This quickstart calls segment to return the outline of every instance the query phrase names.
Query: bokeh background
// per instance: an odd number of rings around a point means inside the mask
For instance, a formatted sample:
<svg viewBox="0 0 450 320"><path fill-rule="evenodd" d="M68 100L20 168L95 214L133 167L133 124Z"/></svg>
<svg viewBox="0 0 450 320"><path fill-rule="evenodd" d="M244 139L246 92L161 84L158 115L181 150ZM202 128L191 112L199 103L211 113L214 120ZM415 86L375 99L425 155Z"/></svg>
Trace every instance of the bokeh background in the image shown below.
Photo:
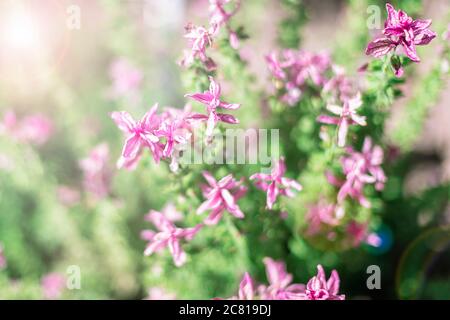
<svg viewBox="0 0 450 320"><path fill-rule="evenodd" d="M138 235L146 227L142 217L152 208L161 208L173 195L167 182L167 170L155 167L148 158L139 170L132 172L115 170L115 163L122 147L123 138L108 115L111 111L125 110L139 117L156 101L165 106L182 107L185 102L181 67L177 64L186 45L183 35L187 21L205 25L208 18L208 0L83 0L35 0L15 1L3 0L0 4L0 208L0 299L34 299L51 298L74 299L145 298L152 287L165 287L179 298L209 298L219 295L231 295L238 283L232 263L220 254L220 249L211 249L196 265L173 274L143 256L145 244ZM449 187L450 169L450 80L439 82L439 89L430 91L423 85L433 80L433 70L440 44L436 41L420 53L424 58L404 87L404 97L393 106L386 139L398 142L408 151L408 160L398 171L408 167L409 173L400 183L402 192L411 197L409 202L393 202L387 215L383 217L387 248L377 253L369 248L344 254L319 255L340 271L343 292L350 298L450 298L450 232L443 227L450 223ZM384 15L383 1L329 0L304 2L302 6L304 14L301 31L302 47L310 50L331 52L336 62L353 71L369 60L362 53L371 35L366 26L367 7L372 4L379 5ZM278 24L287 14L278 0L245 0L235 19L244 26L249 39L243 43L240 50L256 80L254 86L263 91L271 84L263 56L277 46ZM444 31L449 21L450 4L448 0L398 1L409 14L432 18L437 29ZM371 264L382 265L382 290L367 290L365 267ZM67 268L73 265L81 268L81 290L64 289ZM256 103L243 111L244 125L264 118ZM88 182L89 168L93 165L102 165L102 176ZM80 18L79 28L70 20L79 8ZM95 147L94 157L99 163L85 161ZM133 74L125 81L120 76L124 71ZM410 107L420 111L412 114ZM410 114L422 115L411 119Z"/></svg>

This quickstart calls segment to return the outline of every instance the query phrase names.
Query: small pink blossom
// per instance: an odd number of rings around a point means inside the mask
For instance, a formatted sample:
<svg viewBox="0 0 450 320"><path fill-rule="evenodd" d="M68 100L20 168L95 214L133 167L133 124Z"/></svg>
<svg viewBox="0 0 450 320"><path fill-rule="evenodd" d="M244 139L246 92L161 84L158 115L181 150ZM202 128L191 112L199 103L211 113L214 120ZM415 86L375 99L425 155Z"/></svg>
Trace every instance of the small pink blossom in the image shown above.
<svg viewBox="0 0 450 320"><path fill-rule="evenodd" d="M281 97L281 100L291 106L295 105L300 99L308 80L315 86L323 86L326 80L325 73L331 66L331 61L329 55L325 53L316 54L306 51L297 51L289 49L282 51L280 55L274 52L266 56L266 60L268 64L269 69L274 77L281 82L284 93ZM281 90L280 83L276 87Z"/></svg>
<svg viewBox="0 0 450 320"><path fill-rule="evenodd" d="M219 84L215 82L213 78L209 76L210 83L209 90L202 93L186 94L185 97L189 97L203 104L207 107L207 115L201 114L194 114L190 117L195 120L206 121L207 123L206 133L207 137L211 137L214 129L216 125L219 121L232 124L236 124L240 122L233 116L229 114L219 113L217 112L217 108L220 108L230 110L235 110L240 108L240 104L230 103L225 102L220 100L221 92L221 88Z"/></svg>
<svg viewBox="0 0 450 320"><path fill-rule="evenodd" d="M304 284L292 284L293 277L291 274L287 273L285 263L281 261L276 261L271 258L267 257L263 259L266 269L266 273L269 284L268 286L262 285L258 287L258 291L262 300L281 300L290 294L292 294L304 292L305 288Z"/></svg>
<svg viewBox="0 0 450 320"><path fill-rule="evenodd" d="M376 57L380 57L387 54L399 46L403 48L404 53L414 62L420 62L420 58L417 54L416 49L416 45L427 45L436 37L435 33L428 28L432 22L431 20L414 20L401 10L396 11L390 3L386 4L386 8L388 15L383 32L384 36L373 41L369 44L366 50L366 54Z"/></svg>
<svg viewBox="0 0 450 320"><path fill-rule="evenodd" d="M345 146L348 129L350 125L359 124L357 125L366 126L366 121L365 117L357 114L357 110L362 106L361 94L359 92L355 97L345 100L342 107L337 105L330 104L326 107L329 111L338 116L339 117L324 115L320 115L317 119L318 122L326 124L338 125L338 146L343 147Z"/></svg>
<svg viewBox="0 0 450 320"><path fill-rule="evenodd" d="M146 218L151 221L158 230L158 233L150 230L144 230L141 234L142 237L149 242L144 252L145 255L147 256L159 251L164 248L168 247L176 266L179 267L185 263L187 258L186 253L182 250L180 242L182 240L191 241L203 225L200 224L192 228L178 228L161 213L153 210Z"/></svg>
<svg viewBox="0 0 450 320"><path fill-rule="evenodd" d="M66 281L64 276L58 273L49 273L42 278L41 285L43 292L44 297L47 299L58 299L61 295L66 284Z"/></svg>
<svg viewBox="0 0 450 320"><path fill-rule="evenodd" d="M298 182L292 179L284 177L286 169L284 158L280 158L275 164L272 169L271 174L259 173L255 174L250 177L250 180L256 180L255 185L258 188L266 192L267 192L267 196L266 205L268 209L272 209L274 204L276 200L279 195L290 197L294 197L294 190L301 191L302 187Z"/></svg>
<svg viewBox="0 0 450 320"><path fill-rule="evenodd" d="M302 294L308 300L345 300L345 295L340 295L339 292L340 281L339 276L336 270L333 270L329 279L327 281L323 267L320 265L317 266L318 271L317 275L308 281L305 292L306 293Z"/></svg>
<svg viewBox="0 0 450 320"><path fill-rule="evenodd" d="M368 233L368 223L359 223L353 220L347 225L346 230L350 237L350 240L353 247L357 247L363 242L364 242L374 247L380 246L381 240L379 236L375 233Z"/></svg>
<svg viewBox="0 0 450 320"><path fill-rule="evenodd" d="M342 207L337 206L333 204L320 202L309 209L307 214L306 219L308 223L308 228L306 232L309 236L315 235L321 231L324 226L337 226L344 213Z"/></svg>
<svg viewBox="0 0 450 320"><path fill-rule="evenodd" d="M124 167L128 169L134 169L139 159L144 148L149 148L156 163L158 163L163 153L163 146L154 132L160 128L160 120L156 113L158 105L156 103L144 116L140 121L135 121L130 114L124 111L120 112L112 112L111 117L115 122L120 130L122 130L126 135L126 141L122 151L122 155L117 164L119 168Z"/></svg>
<svg viewBox="0 0 450 320"><path fill-rule="evenodd" d="M165 205L161 211L161 215L162 213L169 221L173 222L177 222L183 220L183 214L177 210L174 204L170 202ZM145 216L145 220L150 221L152 221L152 212L156 211L152 210Z"/></svg>
<svg viewBox="0 0 450 320"><path fill-rule="evenodd" d="M246 272L243 277L239 285L238 295L236 296L231 297L230 300L254 300L255 296L255 291L254 282L250 275Z"/></svg>
<svg viewBox="0 0 450 320"><path fill-rule="evenodd" d="M184 59L181 61L181 65L187 67L193 63L195 59L198 59L206 65L210 69L214 69L215 65L213 61L206 55L206 49L212 46L213 38L216 33L218 29L218 25L214 24L208 29L202 26L194 26L193 24L189 24L185 27L186 31L185 38L187 38L190 44L190 51L186 51Z"/></svg>
<svg viewBox="0 0 450 320"><path fill-rule="evenodd" d="M83 172L83 183L85 190L99 198L103 198L107 196L109 192L109 188L111 177L111 171L109 165L109 148L107 144L103 143L91 150L91 151L88 157L81 160L79 164Z"/></svg>
<svg viewBox="0 0 450 320"><path fill-rule="evenodd" d="M333 70L334 76L325 83L323 87L323 92L327 93L330 92L335 94L341 101L345 101L350 99L353 91L353 87L352 83L348 77L346 76L345 71L342 67L334 65L332 68Z"/></svg>
<svg viewBox="0 0 450 320"><path fill-rule="evenodd" d="M112 88L114 97L119 97L129 95L135 95L138 91L142 83L143 75L141 71L137 68L132 65L129 61L124 58L120 58L115 60L114 60L110 67L110 76L113 82L113 86Z"/></svg>
<svg viewBox="0 0 450 320"><path fill-rule="evenodd" d="M144 299L147 300L174 300L176 299L176 295L172 293L168 293L165 289L157 287L153 287L148 290L148 296Z"/></svg>
<svg viewBox="0 0 450 320"><path fill-rule="evenodd" d="M242 185L242 181L236 181L231 174L224 177L218 181L208 172L204 170L203 175L208 184L206 185L202 185L202 191L204 196L207 200L201 204L197 210L197 214L201 214L206 211L212 210L204 222L207 225L214 225L219 222L225 210L235 217L241 219L245 216L236 202L245 195L247 188Z"/></svg>
<svg viewBox="0 0 450 320"><path fill-rule="evenodd" d="M4 134L9 136L18 141L37 145L41 145L47 142L54 130L52 122L47 116L40 114L34 114L27 116L20 120L17 119L16 115L12 110L5 113L3 120L0 124L0 134Z"/></svg>
<svg viewBox="0 0 450 320"><path fill-rule="evenodd" d="M371 138L367 137L366 138L363 145L362 152L357 152L350 148L347 149L348 156L341 159L343 171L346 178L346 181L341 181L329 173L327 176L328 182L341 188L338 194L338 202L341 203L348 195L354 199L357 199L362 206L369 208L371 203L363 196L363 189L366 184L374 184L377 191L381 191L382 190L387 179L381 166L383 162L383 149L379 146L373 146Z"/></svg>
<svg viewBox="0 0 450 320"><path fill-rule="evenodd" d="M209 0L210 6L210 25L216 25L219 27L225 26L229 33L229 41L232 48L236 50L239 48L239 39L237 33L231 29L229 22L231 18L239 11L240 5L240 0L230 1L232 0ZM233 2L233 6L232 10L229 10L224 7Z"/></svg>

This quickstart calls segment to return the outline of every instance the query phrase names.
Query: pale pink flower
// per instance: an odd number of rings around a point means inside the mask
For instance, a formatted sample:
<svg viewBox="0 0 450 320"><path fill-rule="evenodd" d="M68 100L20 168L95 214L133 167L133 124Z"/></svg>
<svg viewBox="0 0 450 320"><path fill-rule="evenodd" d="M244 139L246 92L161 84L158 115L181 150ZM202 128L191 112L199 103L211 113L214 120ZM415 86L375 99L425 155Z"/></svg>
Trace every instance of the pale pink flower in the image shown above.
<svg viewBox="0 0 450 320"><path fill-rule="evenodd" d="M178 228L161 213L153 210L146 218L151 221L158 230L157 232L146 230L141 233L142 237L149 242L144 252L146 256L150 255L166 247L168 247L176 266L179 267L186 262L187 257L186 253L182 250L180 242L182 240L191 241L203 225L200 224L192 228Z"/></svg>
<svg viewBox="0 0 450 320"><path fill-rule="evenodd" d="M210 83L209 90L202 93L186 94L185 97L189 97L203 104L207 107L207 115L201 114L194 114L190 117L195 120L207 121L206 134L210 138L216 125L219 121L232 124L236 124L240 122L233 116L229 114L218 113L216 108L220 108L230 110L235 110L239 108L241 104L228 103L220 100L221 92L221 88L219 84L215 82L213 78L209 76Z"/></svg>
<svg viewBox="0 0 450 320"><path fill-rule="evenodd" d="M176 299L176 295L172 293L168 293L165 289L157 287L153 287L148 290L148 296L144 299L147 300L174 300Z"/></svg>
<svg viewBox="0 0 450 320"><path fill-rule="evenodd" d="M350 125L359 124L357 125L366 126L366 118L357 114L357 109L362 106L361 94L359 92L356 96L350 99L344 100L343 106L341 106L330 104L326 107L329 111L338 116L339 117L324 115L320 115L317 119L318 122L326 124L338 125L338 146L342 147L345 146L348 130Z"/></svg>
<svg viewBox="0 0 450 320"><path fill-rule="evenodd" d="M238 295L236 296L231 297L230 300L254 300L255 296L255 293L254 282L250 275L246 272L243 277L239 285Z"/></svg>
<svg viewBox="0 0 450 320"><path fill-rule="evenodd" d="M284 158L280 158L275 164L272 169L271 174L259 173L255 174L250 177L250 180L255 180L255 186L264 191L267 192L267 196L266 205L268 209L272 209L274 204L276 200L279 195L290 197L294 197L294 190L301 191L302 187L298 182L292 179L285 177L286 169Z"/></svg>
<svg viewBox="0 0 450 320"><path fill-rule="evenodd" d="M306 232L309 236L315 235L321 231L324 226L337 226L339 223L343 215L343 209L333 204L323 203L325 202L320 202L314 205L309 209L307 214L306 219L308 223L308 228Z"/></svg>
<svg viewBox="0 0 450 320"><path fill-rule="evenodd" d="M217 24L220 26L227 24L233 15L235 15L239 9L240 5L240 0L234 0L236 1L228 0L209 0L210 6L210 24ZM225 5L234 2L234 6L233 10L229 11L225 9Z"/></svg>
<svg viewBox="0 0 450 320"><path fill-rule="evenodd" d="M122 155L117 164L119 168L124 167L128 169L134 169L141 155L142 150L146 147L149 148L156 163L159 163L161 157L163 152L163 146L154 132L160 128L160 120L156 113L158 105L156 103L144 116L140 121L135 121L130 114L124 111L120 112L112 112L111 117L115 122L120 130L122 130L126 135L127 139L122 151Z"/></svg>
<svg viewBox="0 0 450 320"><path fill-rule="evenodd" d="M119 58L114 60L110 67L110 76L113 82L113 88L112 86L113 95L117 97L129 95L133 95L137 93L142 83L143 75L141 71L124 58Z"/></svg>
<svg viewBox="0 0 450 320"><path fill-rule="evenodd" d="M0 270L1 270L7 267L7 262L4 252L3 246L0 243Z"/></svg>
<svg viewBox="0 0 450 320"><path fill-rule="evenodd" d="M212 46L213 38L216 33L218 29L218 25L214 24L208 29L202 26L195 26L190 23L185 27L186 33L184 37L188 39L191 48L189 52L186 51L184 59L181 61L181 65L188 67L197 59L209 66L209 69L214 69L215 65L213 61L206 55L206 49Z"/></svg>
<svg viewBox="0 0 450 320"><path fill-rule="evenodd" d="M31 143L39 145L46 143L53 132L53 125L49 118L43 115L37 115L26 116L21 123L20 134L20 138Z"/></svg>
<svg viewBox="0 0 450 320"><path fill-rule="evenodd" d="M109 165L109 148L106 142L98 145L93 149L90 152L88 157L80 160L79 165L83 172L83 183L85 190L99 198L103 198L107 196L109 192L111 176L111 171Z"/></svg>
<svg viewBox="0 0 450 320"><path fill-rule="evenodd" d="M420 62L420 59L417 54L416 49L416 45L427 45L436 37L436 33L428 29L432 22L431 20L414 20L401 10L396 11L390 3L386 4L386 8L388 15L383 32L384 36L373 41L369 44L366 50L366 54L376 57L380 57L387 54L399 46L403 48L404 53L414 62Z"/></svg>
<svg viewBox="0 0 450 320"><path fill-rule="evenodd" d="M41 281L41 285L43 292L44 297L47 299L58 299L61 295L66 284L66 281L64 276L58 273L49 273L44 276Z"/></svg>
<svg viewBox="0 0 450 320"><path fill-rule="evenodd" d="M19 141L39 145L46 143L52 134L54 130L52 122L47 116L40 114L34 114L25 117L19 121L13 111L9 111L5 113L3 121L0 124L0 134L6 134Z"/></svg>
<svg viewBox="0 0 450 320"><path fill-rule="evenodd" d="M338 201L342 202L348 194L353 198L359 200L360 204L366 207L370 207L370 204L363 195L363 189L365 184L374 184L377 191L382 190L387 179L381 166L383 162L383 149L379 146L373 146L371 138L367 137L366 138L363 145L362 152L356 152L350 147L347 151L349 156L343 158L342 163L343 171L346 177L346 181L342 185L338 195Z"/></svg>
<svg viewBox="0 0 450 320"><path fill-rule="evenodd" d="M238 36L236 32L232 30L229 24L229 19L237 13L240 7L240 0L230 1L232 0L209 0L210 4L210 25L216 25L219 27L225 26L229 33L229 39L230 45L233 49L237 50L239 47L239 40ZM233 8L230 10L225 8L229 3L233 3Z"/></svg>
<svg viewBox="0 0 450 320"><path fill-rule="evenodd" d="M316 54L306 51L297 51L290 49L282 51L278 56L275 52L270 53L266 58L267 63L270 70L275 79L281 80L285 93L281 96L281 100L291 106L295 105L300 99L303 91L308 80L316 86L322 86L326 81L325 72L330 68L331 62L329 55L325 53Z"/></svg>
<svg viewBox="0 0 450 320"><path fill-rule="evenodd" d="M71 207L79 203L80 199L80 192L76 189L69 186L64 185L60 185L57 189L57 195L59 202L66 206Z"/></svg>
<svg viewBox="0 0 450 320"><path fill-rule="evenodd" d="M244 218L244 215L237 203L237 200L241 198L245 195L247 188L242 185L242 181L236 181L231 174L224 177L218 181L208 172L204 170L203 175L208 183L209 184L201 186L203 195L207 200L201 204L197 210L197 214L201 214L206 211L210 210L211 212L205 220L204 223L208 225L213 225L217 224L223 215L225 210L235 217L240 219Z"/></svg>
<svg viewBox="0 0 450 320"><path fill-rule="evenodd" d="M269 284L268 286L262 285L258 287L258 291L260 296L262 300L281 300L291 293L299 293L304 292L305 288L304 284L292 284L293 277L291 274L287 273L285 263L281 261L276 261L268 257L263 259L266 269L266 273Z"/></svg>
<svg viewBox="0 0 450 320"><path fill-rule="evenodd" d="M334 76L325 83L323 88L323 92L327 93L329 92L333 93L342 101L350 99L353 91L353 86L351 80L346 76L344 68L334 65L332 68Z"/></svg>
<svg viewBox="0 0 450 320"><path fill-rule="evenodd" d="M170 202L165 205L161 211L161 215L162 213L169 221L173 222L177 222L183 220L183 214L176 209L175 205L171 202ZM148 221L152 221L151 216L152 212L156 212L152 209L144 218Z"/></svg>
<svg viewBox="0 0 450 320"><path fill-rule="evenodd" d="M375 233L368 233L368 223L359 223L353 220L347 225L346 230L350 237L351 244L355 247L359 246L363 242L364 242L374 247L377 247L381 245L381 238Z"/></svg>

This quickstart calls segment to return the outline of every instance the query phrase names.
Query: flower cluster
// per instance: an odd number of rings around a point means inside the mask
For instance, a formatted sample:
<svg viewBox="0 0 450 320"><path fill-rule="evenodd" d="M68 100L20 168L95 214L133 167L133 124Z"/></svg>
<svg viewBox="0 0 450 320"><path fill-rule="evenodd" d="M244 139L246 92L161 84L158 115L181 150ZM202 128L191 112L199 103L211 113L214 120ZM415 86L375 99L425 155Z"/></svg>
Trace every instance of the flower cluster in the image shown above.
<svg viewBox="0 0 450 320"><path fill-rule="evenodd" d="M266 257L264 260L269 285L263 285L255 286L255 283L248 273L245 273L241 282L240 282L238 295L230 299L249 300L259 299L264 300L345 300L345 295L339 294L339 290L340 280L337 272L333 270L329 279L327 281L323 267L320 265L316 266L318 271L317 275L310 279L306 285L302 284L292 284L293 278L291 274L287 273L285 264L281 261L277 261Z"/></svg>
<svg viewBox="0 0 450 320"><path fill-rule="evenodd" d="M427 45L436 37L436 33L430 30L429 28L432 22L431 20L415 20L410 17L402 10L395 10L393 6L388 3L386 6L388 16L383 29L383 36L376 39L369 43L366 50L366 54L376 57L380 57L386 55L400 46L408 58L415 62L420 62L420 59L417 53L416 48L417 45ZM401 65L393 64L397 76L401 76L403 72Z"/></svg>
<svg viewBox="0 0 450 320"><path fill-rule="evenodd" d="M5 113L2 123L0 121L0 135L3 134L8 136L18 141L37 145L41 145L47 142L54 130L51 120L46 116L39 114L30 115L25 117L19 121L16 115L12 110Z"/></svg>
<svg viewBox="0 0 450 320"><path fill-rule="evenodd" d="M284 89L284 93L281 99L283 102L293 107L300 99L308 81L317 86L323 86L326 81L325 73L331 66L331 61L329 55L324 53L315 54L307 51L298 51L289 49L283 51L279 54L273 52L266 56L266 60L268 65L269 70L274 78L279 82L277 85L278 89Z"/></svg>
<svg viewBox="0 0 450 320"><path fill-rule="evenodd" d="M327 175L328 181L332 184L341 188L340 189L337 198L339 203L343 202L347 196L357 200L362 206L368 208L370 207L370 203L365 197L363 191L365 184L374 184L376 190L380 191L382 190L387 179L381 166L383 162L383 158L384 152L380 146L373 146L372 140L370 137L366 137L363 145L362 152L354 151L352 147L347 148L347 156L343 157L341 160L343 174L345 175L345 181L340 180L328 172Z"/></svg>
<svg viewBox="0 0 450 320"><path fill-rule="evenodd" d="M240 107L240 105L227 103L220 100L221 88L219 84L210 76L210 90L203 93L186 94L186 97L190 97L207 106L207 115L202 114L192 113L189 107L182 110L172 108L168 108L161 114L157 114L158 105L156 104L145 114L141 120L135 121L128 112L112 112L111 116L117 125L126 135L126 141L122 151L122 155L117 164L119 168L124 167L131 170L135 168L141 156L144 149L149 149L155 162L159 163L161 159L171 159L171 168L177 168L177 155L174 151L178 148L181 149L189 143L190 143L196 123L206 121L206 135L210 138L218 121L232 124L236 124L240 121L231 115L217 112L217 108L234 110Z"/></svg>
<svg viewBox="0 0 450 320"><path fill-rule="evenodd" d="M212 46L213 40L219 33L221 28L225 27L229 34L229 41L232 48L237 49L239 46L239 38L236 32L231 29L230 24L230 18L236 14L240 7L240 0L210 0L210 16L209 27L200 26L196 26L190 23L185 27L186 31L185 38L189 40L190 50L184 52L184 57L181 62L181 66L189 67L196 60L198 60L204 64L207 70L211 71L215 69L216 65L212 59L206 55L207 48ZM233 3L232 11L227 8Z"/></svg>

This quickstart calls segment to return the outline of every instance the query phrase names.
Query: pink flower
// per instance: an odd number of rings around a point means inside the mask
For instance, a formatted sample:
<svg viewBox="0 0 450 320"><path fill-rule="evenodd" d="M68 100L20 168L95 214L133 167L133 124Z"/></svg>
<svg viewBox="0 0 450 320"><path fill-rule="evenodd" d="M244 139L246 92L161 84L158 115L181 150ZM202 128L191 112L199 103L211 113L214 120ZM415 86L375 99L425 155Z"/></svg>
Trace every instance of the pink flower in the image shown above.
<svg viewBox="0 0 450 320"><path fill-rule="evenodd" d="M431 20L414 20L410 17L402 10L396 11L392 5L388 3L386 7L388 15L383 32L385 37L379 38L371 42L366 49L366 54L376 57L380 57L387 54L398 46L402 47L406 55L414 62L420 62L420 59L417 54L416 49L416 45L427 45L436 37L435 33L428 28L432 22Z"/></svg>
<svg viewBox="0 0 450 320"><path fill-rule="evenodd" d="M231 174L224 177L218 181L208 172L204 170L203 175L209 185L202 185L202 191L204 196L207 200L201 204L197 210L197 214L200 214L206 211L211 210L209 215L204 222L207 225L213 225L217 224L223 215L225 210L235 217L240 219L244 218L244 214L239 207L236 201L244 196L248 188L242 185L242 181L236 181Z"/></svg>
<svg viewBox="0 0 450 320"><path fill-rule="evenodd" d="M141 71L132 65L129 61L124 58L121 58L114 60L110 67L110 76L113 82L113 88L112 88L114 96L120 97L121 96L136 94L140 87L143 79L143 75Z"/></svg>
<svg viewBox="0 0 450 320"><path fill-rule="evenodd" d="M124 111L120 112L112 112L111 117L115 122L120 130L126 133L127 139L122 151L122 155L117 164L119 168L124 167L128 169L134 169L141 155L143 148L146 147L150 149L156 163L159 162L163 152L163 147L155 133L155 131L159 129L160 123L160 118L155 114L158 106L156 103L144 116L140 121L135 121L130 114Z"/></svg>
<svg viewBox="0 0 450 320"><path fill-rule="evenodd" d="M268 209L272 209L275 202L278 196L281 195L291 197L295 196L293 190L302 191L302 186L298 182L292 179L284 177L286 169L284 158L280 158L275 164L270 174L258 173L251 176L249 180L256 180L255 186L264 191L267 192L267 198L266 205Z"/></svg>
<svg viewBox="0 0 450 320"><path fill-rule="evenodd" d="M318 271L317 275L308 281L304 295L307 300L345 300L345 295L338 295L340 282L339 276L336 270L333 270L329 279L327 281L323 267L320 265L317 266Z"/></svg>
<svg viewBox="0 0 450 320"><path fill-rule="evenodd" d="M0 270L1 270L7 267L7 262L4 252L3 246L0 243Z"/></svg>
<svg viewBox="0 0 450 320"><path fill-rule="evenodd" d="M325 83L323 88L323 92L328 93L326 92L331 92L336 94L336 95L340 100L345 101L351 98L351 94L353 90L353 86L349 78L345 74L345 70L341 67L337 66L333 66L334 76Z"/></svg>
<svg viewBox="0 0 450 320"><path fill-rule="evenodd" d="M355 247L359 246L363 242L364 242L374 247L378 247L381 243L381 239L377 234L373 233L368 233L368 223L359 223L353 220L347 225L346 230L350 237L351 244Z"/></svg>
<svg viewBox="0 0 450 320"><path fill-rule="evenodd" d="M362 102L360 92L353 98L345 100L342 107L341 106L333 105L331 104L327 106L327 109L339 117L324 115L320 115L317 119L318 122L326 124L338 125L338 146L342 147L345 146L348 129L350 125L357 124L362 126L366 125L365 117L357 114L357 109L362 106Z"/></svg>
<svg viewBox="0 0 450 320"><path fill-rule="evenodd" d="M57 299L60 297L65 286L65 277L58 273L49 273L42 278L41 285L43 292L44 297L47 299Z"/></svg>
<svg viewBox="0 0 450 320"><path fill-rule="evenodd" d="M235 0L234 7L232 11L226 11L225 6L233 1L229 0L209 0L210 6L210 24L217 24L220 26L227 24L232 16L236 14L239 9L240 5L240 0Z"/></svg>
<svg viewBox="0 0 450 320"><path fill-rule="evenodd" d="M209 91L205 91L204 93L186 94L185 97L189 97L203 104L207 107L207 115L199 114L195 114L190 117L196 120L207 121L206 136L211 137L214 129L216 125L219 121L232 124L236 124L240 122L233 116L228 114L217 113L217 108L221 108L225 109L234 110L239 108L241 104L233 104L225 102L220 99L221 92L221 88L219 84L215 82L213 78L209 76L210 84Z"/></svg>
<svg viewBox="0 0 450 320"><path fill-rule="evenodd" d="M53 132L53 125L51 121L46 116L42 115L36 114L24 118L21 123L19 134L20 139L37 145L41 145L45 143L49 138Z"/></svg>
<svg viewBox="0 0 450 320"><path fill-rule="evenodd" d="M296 51L289 49L283 51L280 57L274 52L265 57L269 68L276 80L281 80L283 83L283 90L286 92L281 96L281 100L291 106L295 105L300 99L300 98L308 79L316 86L322 86L325 82L325 72L329 69L331 62L329 55L324 53L315 54L307 51Z"/></svg>
<svg viewBox="0 0 450 320"><path fill-rule="evenodd" d="M193 228L178 228L161 213L160 212L152 211L147 217L155 226L158 230L158 232L147 230L144 231L141 235L149 242L144 252L146 256L150 255L168 246L170 252L172 255L174 263L178 267L184 264L187 258L186 253L182 250L180 242L182 239L189 241L195 236L202 226L201 223Z"/></svg>
<svg viewBox="0 0 450 320"><path fill-rule="evenodd" d="M292 284L293 278L291 274L287 273L285 264L281 261L276 261L266 256L263 260L265 265L267 278L269 282L269 286L261 285L258 289L262 300L280 300L285 299L285 297L292 293L294 294L304 292L305 288L304 284Z"/></svg>
<svg viewBox="0 0 450 320"><path fill-rule="evenodd" d="M254 284L253 280L250 275L246 272L243 277L239 285L238 295L236 296L231 297L230 300L254 300L255 296L255 291Z"/></svg>
<svg viewBox="0 0 450 320"><path fill-rule="evenodd" d="M306 215L306 219L308 223L308 228L306 232L309 236L315 235L321 231L324 226L334 226L338 225L344 213L342 207L337 207L336 205L319 202L319 203L311 207Z"/></svg>
<svg viewBox="0 0 450 320"><path fill-rule="evenodd" d="M175 294L166 292L167 291L162 288L157 287L153 287L148 290L148 294L147 298L144 299L147 300L174 300L176 299L176 295Z"/></svg>
<svg viewBox="0 0 450 320"><path fill-rule="evenodd" d="M353 198L358 200L361 205L368 208L370 205L369 201L363 196L363 189L366 184L374 184L377 191L382 190L387 179L381 166L384 154L382 148L378 146L373 146L371 138L367 137L366 138L363 145L362 152L357 152L350 148L347 149L348 156L342 158L342 164L343 172L346 177L345 183L343 182L328 173L328 181L332 184L340 187L340 190L338 194L338 202L342 202L348 195Z"/></svg>
<svg viewBox="0 0 450 320"><path fill-rule="evenodd" d="M109 192L109 186L111 178L111 171L108 165L109 161L109 149L107 144L104 143L97 146L92 150L87 158L81 160L79 164L83 172L84 178L83 182L85 190L93 194L99 198L103 198L107 196Z"/></svg>
<svg viewBox="0 0 450 320"><path fill-rule="evenodd" d="M189 24L185 27L186 31L185 38L187 38L190 44L191 48L190 52L186 52L184 58L180 64L187 67L193 63L195 59L198 59L205 64L211 68L208 69L213 69L215 65L210 58L207 57L206 53L206 49L212 46L213 40L212 40L217 31L218 25L214 24L208 29L202 26L194 26L193 24Z"/></svg>
<svg viewBox="0 0 450 320"><path fill-rule="evenodd" d="M161 215L162 213L169 221L174 222L181 221L183 218L183 214L178 211L173 203L170 202L165 205L161 211ZM145 220L150 221L152 221L152 212L156 211L152 210L145 216Z"/></svg>
<svg viewBox="0 0 450 320"><path fill-rule="evenodd" d="M240 7L240 0L233 1L229 0L209 0L210 4L210 25L216 25L219 27L226 26L228 30L229 34L229 40L230 44L233 49L237 50L239 46L239 39L237 33L230 28L229 23L229 19L236 14ZM234 6L232 10L225 10L226 5L233 2Z"/></svg>
<svg viewBox="0 0 450 320"><path fill-rule="evenodd" d="M19 141L37 145L41 145L47 142L54 130L53 125L50 119L44 115L38 114L29 115L19 121L13 111L9 111L5 113L3 120L0 124L0 134L5 134Z"/></svg>

